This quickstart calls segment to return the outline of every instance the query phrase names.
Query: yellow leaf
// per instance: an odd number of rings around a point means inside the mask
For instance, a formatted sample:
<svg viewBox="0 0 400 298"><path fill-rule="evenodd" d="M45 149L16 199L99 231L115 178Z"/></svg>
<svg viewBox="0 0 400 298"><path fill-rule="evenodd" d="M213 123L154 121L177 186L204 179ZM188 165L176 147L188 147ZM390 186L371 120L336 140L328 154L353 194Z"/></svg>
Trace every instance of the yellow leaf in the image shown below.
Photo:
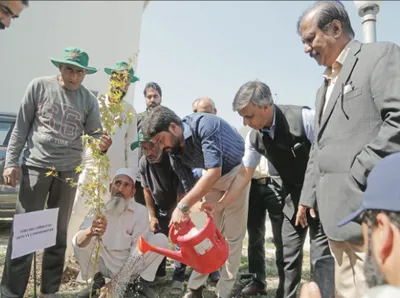
<svg viewBox="0 0 400 298"><path fill-rule="evenodd" d="M77 166L75 170L77 174L78 173L81 173L82 171L83 170L81 166Z"/></svg>
<svg viewBox="0 0 400 298"><path fill-rule="evenodd" d="M44 175L47 177L51 176L52 174L53 176L53 171L49 171Z"/></svg>

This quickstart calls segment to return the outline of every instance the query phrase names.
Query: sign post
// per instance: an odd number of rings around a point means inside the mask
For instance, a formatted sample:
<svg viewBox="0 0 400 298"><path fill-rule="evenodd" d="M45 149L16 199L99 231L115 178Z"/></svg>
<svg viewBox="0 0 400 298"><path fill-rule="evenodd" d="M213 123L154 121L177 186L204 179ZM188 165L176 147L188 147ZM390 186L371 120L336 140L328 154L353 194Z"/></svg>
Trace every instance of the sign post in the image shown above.
<svg viewBox="0 0 400 298"><path fill-rule="evenodd" d="M12 249L11 260L28 254L33 253L34 269L34 297L37 298L36 289L36 280L37 276L36 265L36 251L56 245L57 228L57 224L59 208L53 208L55 209L50 209L14 215L13 224Z"/></svg>

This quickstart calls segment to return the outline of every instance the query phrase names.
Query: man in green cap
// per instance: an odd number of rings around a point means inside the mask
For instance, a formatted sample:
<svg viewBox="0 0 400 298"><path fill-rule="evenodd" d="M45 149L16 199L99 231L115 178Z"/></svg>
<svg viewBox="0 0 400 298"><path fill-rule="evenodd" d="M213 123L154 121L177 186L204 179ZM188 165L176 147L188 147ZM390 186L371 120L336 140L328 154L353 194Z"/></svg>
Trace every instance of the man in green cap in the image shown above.
<svg viewBox="0 0 400 298"><path fill-rule="evenodd" d="M29 2L29 0L16 1L10 1L0 0L0 30L5 30L3 29L8 28L11 24L12 19L18 18L23 9L28 6Z"/></svg>
<svg viewBox="0 0 400 298"><path fill-rule="evenodd" d="M16 207L16 214L38 211L46 208L59 208L57 230L57 239L55 245L44 250L42 264L42 276L40 297L57 297L56 292L58 292L62 277L68 225L76 190L65 179L72 178L76 181L78 175L74 169L81 164L83 148L81 137L84 133L100 139L99 148L103 153L109 148L112 142L110 137L102 134L98 103L93 94L81 84L87 74L92 74L96 72L95 68L88 66L89 58L86 52L78 48L71 47L64 50L64 56L60 59L50 58L51 62L59 69L60 75L36 78L29 84L21 104L14 129L8 146L3 176L6 184L12 187L16 187L19 176L19 158L26 143L23 155L21 180ZM18 297L23 297L28 283L31 268L32 254L27 255L11 260L12 246L12 236L8 246L1 284L1 297L5 298ZM58 177L45 174L51 170L56 172Z"/></svg>
<svg viewBox="0 0 400 298"><path fill-rule="evenodd" d="M123 101L125 114L131 113L133 117L131 122L122 124L122 126L115 125L113 137L113 145L108 149L107 154L110 161L108 175L110 177L114 177L117 170L121 168L128 168L135 167L135 172L137 172L138 166L138 152L130 150L130 140L137 140L137 127L136 112L130 103ZM120 96L116 98L121 101L124 100L129 88L130 84L140 80L134 74L132 67L126 62L122 61L118 61L114 68L104 68L106 74L110 75L110 80L111 88L110 93L113 94L120 92ZM68 234L67 249L65 259L67 260L73 254L72 243L72 239L78 230L89 210L85 202L88 198L78 188L75 198L68 230ZM92 165L91 152L87 148L84 152L84 157L85 163L83 171L79 178L79 183L87 183L89 178L89 172ZM103 102L109 105L110 101L109 95L102 95L99 104Z"/></svg>

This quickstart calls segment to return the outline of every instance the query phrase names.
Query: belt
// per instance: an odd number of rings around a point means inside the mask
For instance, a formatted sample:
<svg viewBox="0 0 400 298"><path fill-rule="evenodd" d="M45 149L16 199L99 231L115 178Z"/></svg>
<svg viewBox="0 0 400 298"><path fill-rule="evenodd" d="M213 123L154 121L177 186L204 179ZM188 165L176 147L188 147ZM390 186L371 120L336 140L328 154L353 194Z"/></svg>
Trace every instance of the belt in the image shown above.
<svg viewBox="0 0 400 298"><path fill-rule="evenodd" d="M253 182L260 185L265 185L270 183L271 179L270 177L264 177L266 178L252 179L252 183Z"/></svg>

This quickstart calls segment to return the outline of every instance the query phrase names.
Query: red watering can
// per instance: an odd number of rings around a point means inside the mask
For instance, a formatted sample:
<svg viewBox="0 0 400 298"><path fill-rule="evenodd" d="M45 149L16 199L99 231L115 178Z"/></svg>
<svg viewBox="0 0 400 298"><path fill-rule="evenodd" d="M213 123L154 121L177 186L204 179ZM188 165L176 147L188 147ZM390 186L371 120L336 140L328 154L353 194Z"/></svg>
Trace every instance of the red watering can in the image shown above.
<svg viewBox="0 0 400 298"><path fill-rule="evenodd" d="M138 248L143 254L148 251L152 251L173 259L190 266L196 271L203 274L209 274L219 269L227 260L229 253L229 249L228 244L215 225L210 215L207 213L207 218L205 226L199 230L195 226L190 218L186 226L176 231L172 225L169 233L172 243L180 245L180 251L173 251L153 246L146 242L143 237L139 237L138 244Z"/></svg>

